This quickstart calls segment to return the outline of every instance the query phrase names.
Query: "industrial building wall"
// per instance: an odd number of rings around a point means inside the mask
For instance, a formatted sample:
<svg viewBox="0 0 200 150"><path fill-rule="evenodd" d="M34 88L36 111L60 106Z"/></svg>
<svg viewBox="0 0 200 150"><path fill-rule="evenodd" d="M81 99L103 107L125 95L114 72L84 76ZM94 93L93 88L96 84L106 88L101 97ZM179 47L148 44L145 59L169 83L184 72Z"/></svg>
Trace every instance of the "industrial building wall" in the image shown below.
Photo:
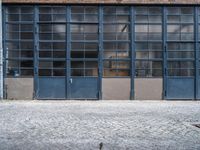
<svg viewBox="0 0 200 150"><path fill-rule="evenodd" d="M104 100L129 100L130 98L131 85L130 78L104 78L102 82L102 96Z"/></svg>
<svg viewBox="0 0 200 150"><path fill-rule="evenodd" d="M52 99L56 98L67 99L96 99L100 98L107 99L141 99L139 100L155 99L159 100L164 98L171 99L198 99L199 93L199 48L199 35L200 17L200 8L197 6L178 6L174 7L166 6L160 6L110 5L99 6L95 5L84 6L74 5L5 5L4 10L4 39L5 55L6 91L8 99L22 99L41 98ZM22 91L27 91L24 95Z"/></svg>
<svg viewBox="0 0 200 150"><path fill-rule="evenodd" d="M135 93L135 99L138 100L162 100L163 98L163 79L161 78L154 78L150 79L144 78L137 78L139 79L135 79L134 89Z"/></svg>
<svg viewBox="0 0 200 150"><path fill-rule="evenodd" d="M34 95L34 84L33 86L34 81L33 78L6 78L5 81L5 96L7 99L14 100L32 100Z"/></svg>

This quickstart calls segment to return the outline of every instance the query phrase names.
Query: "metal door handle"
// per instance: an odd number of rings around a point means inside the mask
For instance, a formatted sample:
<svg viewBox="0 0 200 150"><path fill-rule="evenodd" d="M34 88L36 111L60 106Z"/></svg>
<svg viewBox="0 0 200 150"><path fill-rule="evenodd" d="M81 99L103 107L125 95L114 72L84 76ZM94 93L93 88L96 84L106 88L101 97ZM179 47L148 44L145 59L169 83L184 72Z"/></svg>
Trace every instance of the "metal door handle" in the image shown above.
<svg viewBox="0 0 200 150"><path fill-rule="evenodd" d="M71 85L73 81L71 77L70 81Z"/></svg>

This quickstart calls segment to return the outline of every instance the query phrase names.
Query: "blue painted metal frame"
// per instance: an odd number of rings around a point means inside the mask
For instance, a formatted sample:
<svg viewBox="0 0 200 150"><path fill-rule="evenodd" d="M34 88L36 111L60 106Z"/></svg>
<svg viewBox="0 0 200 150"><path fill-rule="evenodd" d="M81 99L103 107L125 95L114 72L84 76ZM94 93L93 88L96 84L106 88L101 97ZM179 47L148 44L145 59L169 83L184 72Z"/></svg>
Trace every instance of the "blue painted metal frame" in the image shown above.
<svg viewBox="0 0 200 150"><path fill-rule="evenodd" d="M2 34L3 39L2 40L3 44L2 48L3 46L3 88L4 86L3 98L6 99L7 97L7 87L5 83L5 79L7 75L6 74L6 58L5 60L6 56L7 49L6 48L6 44L5 39L6 41L6 23L5 19L6 21L6 15L5 8L6 7L2 6L2 30L3 36Z"/></svg>
<svg viewBox="0 0 200 150"><path fill-rule="evenodd" d="M196 101L198 99L200 99L199 84L199 34L198 36L199 32L199 17L198 8L199 7L195 6L194 14L195 16L194 21L195 25L194 29L195 37L195 97Z"/></svg>
<svg viewBox="0 0 200 150"><path fill-rule="evenodd" d="M163 99L166 99L167 97L166 98L167 94L167 79L168 75L167 66L167 45L166 41L167 37L167 28L166 19L167 21L166 14L167 14L166 11L166 7L163 7L163 11L162 22L163 20L162 30L163 46Z"/></svg>
<svg viewBox="0 0 200 150"><path fill-rule="evenodd" d="M70 53L71 49L71 39L70 28L71 12L71 7L69 6L65 6L67 7L66 16L67 22L66 29L67 27L66 34L66 44L67 42L66 46L67 44L66 53L66 97L67 99L71 99L71 90L70 86L71 70L71 64L70 55L71 51Z"/></svg>
<svg viewBox="0 0 200 150"><path fill-rule="evenodd" d="M131 43L131 84L130 82L131 86L129 87L131 87L130 92L130 99L133 100L134 100L135 96L134 87L136 86L134 86L135 70L135 25L134 20L135 22L135 13L134 8L132 5L130 8L130 15L131 19L130 17L131 25L130 29L131 35L131 39L130 37Z"/></svg>
<svg viewBox="0 0 200 150"><path fill-rule="evenodd" d="M99 58L98 62L99 66L98 64L99 69L98 67L99 70L98 73L98 80L99 94L98 96L100 97L98 97L100 101L102 98L102 85L103 69L103 6L100 5L99 8L99 47L98 60Z"/></svg>
<svg viewBox="0 0 200 150"><path fill-rule="evenodd" d="M38 97L38 90L39 88L38 83L39 85L38 81L39 83L38 74L38 62L39 56L38 58L39 44L39 40L38 31L39 33L38 26L39 19L38 15L39 13L38 6L35 6L34 9L34 97L33 95L34 99L37 99Z"/></svg>

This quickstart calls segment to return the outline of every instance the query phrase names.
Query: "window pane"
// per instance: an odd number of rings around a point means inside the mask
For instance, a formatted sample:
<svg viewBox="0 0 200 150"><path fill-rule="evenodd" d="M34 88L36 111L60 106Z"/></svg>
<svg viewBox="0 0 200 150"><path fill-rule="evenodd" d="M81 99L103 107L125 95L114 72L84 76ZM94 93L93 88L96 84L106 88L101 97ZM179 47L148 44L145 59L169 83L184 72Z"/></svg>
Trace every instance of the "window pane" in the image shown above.
<svg viewBox="0 0 200 150"><path fill-rule="evenodd" d="M149 7L149 14L153 15L151 14L155 15L160 14L162 13L162 9L159 7Z"/></svg>
<svg viewBox="0 0 200 150"><path fill-rule="evenodd" d="M181 8L181 14L193 14L193 8L191 7L185 7Z"/></svg>
<svg viewBox="0 0 200 150"><path fill-rule="evenodd" d="M168 7L167 10L168 14L179 14L180 12L180 11L179 7Z"/></svg>

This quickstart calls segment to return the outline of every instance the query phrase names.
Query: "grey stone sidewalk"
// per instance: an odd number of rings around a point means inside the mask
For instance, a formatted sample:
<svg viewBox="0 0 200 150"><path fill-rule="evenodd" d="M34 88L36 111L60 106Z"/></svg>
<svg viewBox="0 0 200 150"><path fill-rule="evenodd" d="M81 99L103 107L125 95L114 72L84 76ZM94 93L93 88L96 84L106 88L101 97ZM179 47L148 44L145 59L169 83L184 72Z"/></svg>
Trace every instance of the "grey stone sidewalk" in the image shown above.
<svg viewBox="0 0 200 150"><path fill-rule="evenodd" d="M191 124L200 122L200 102L190 101L179 101L173 102L169 101L0 101L0 150L54 150L58 149L87 150L98 150L102 145L102 150L195 150L193 149L200 150L200 129L191 125Z"/></svg>

